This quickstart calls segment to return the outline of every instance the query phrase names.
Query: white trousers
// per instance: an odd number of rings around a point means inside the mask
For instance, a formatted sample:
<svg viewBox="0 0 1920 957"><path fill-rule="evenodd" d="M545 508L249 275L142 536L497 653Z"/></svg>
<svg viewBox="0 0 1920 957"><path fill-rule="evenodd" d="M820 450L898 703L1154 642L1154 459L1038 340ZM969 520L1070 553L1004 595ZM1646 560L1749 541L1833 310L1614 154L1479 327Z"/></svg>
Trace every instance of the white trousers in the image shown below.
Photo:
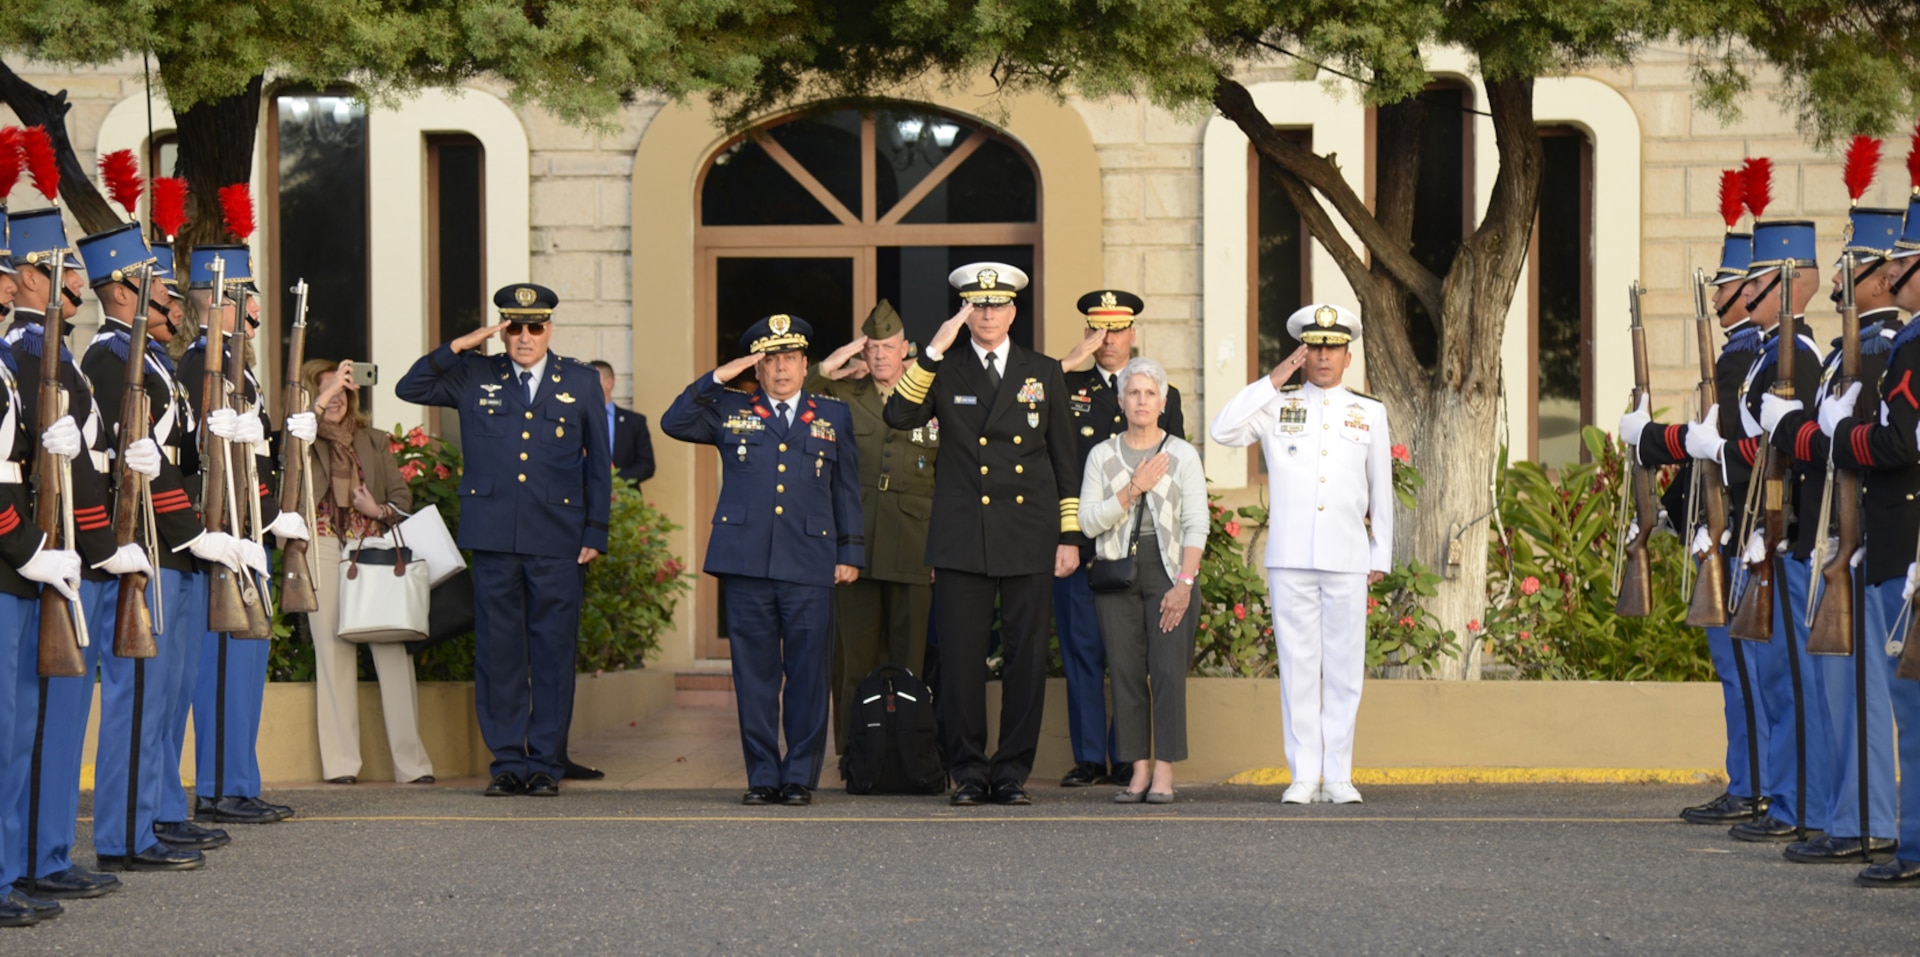
<svg viewBox="0 0 1920 957"><path fill-rule="evenodd" d="M324 779L358 775L362 766L359 729L358 644L338 639L340 601L338 571L341 560L341 541L330 535L315 536L310 551L319 610L307 616L315 647L318 736ZM412 661L403 643L374 643L369 645L379 682L382 707L396 781L408 782L432 773L432 765L419 733L416 680Z"/></svg>
<svg viewBox="0 0 1920 957"><path fill-rule="evenodd" d="M1355 725L1365 671L1365 642L1367 574L1280 568L1267 568L1279 669L1284 741L1292 782L1351 783Z"/></svg>

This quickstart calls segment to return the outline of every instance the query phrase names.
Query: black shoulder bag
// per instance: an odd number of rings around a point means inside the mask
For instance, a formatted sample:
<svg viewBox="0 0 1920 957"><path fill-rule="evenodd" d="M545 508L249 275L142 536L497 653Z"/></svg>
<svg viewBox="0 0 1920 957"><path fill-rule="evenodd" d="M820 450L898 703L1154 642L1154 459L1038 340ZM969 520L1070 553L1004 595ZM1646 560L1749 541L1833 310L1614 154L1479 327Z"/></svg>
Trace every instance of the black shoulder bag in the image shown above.
<svg viewBox="0 0 1920 957"><path fill-rule="evenodd" d="M1091 592L1098 593L1114 593L1128 591L1135 582L1137 549L1142 526L1146 518L1147 491L1142 489L1136 506L1133 533L1126 552L1120 559L1108 560L1095 558L1088 569L1088 585ZM1158 454L1164 447L1166 440L1165 435L1153 454ZM1116 437L1118 442L1125 439Z"/></svg>

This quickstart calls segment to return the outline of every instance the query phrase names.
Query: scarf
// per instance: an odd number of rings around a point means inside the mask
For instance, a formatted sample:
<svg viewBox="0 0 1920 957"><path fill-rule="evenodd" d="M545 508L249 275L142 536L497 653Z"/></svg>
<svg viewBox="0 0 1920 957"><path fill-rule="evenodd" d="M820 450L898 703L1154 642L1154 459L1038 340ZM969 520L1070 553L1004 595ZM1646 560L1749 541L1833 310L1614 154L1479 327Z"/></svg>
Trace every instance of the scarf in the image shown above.
<svg viewBox="0 0 1920 957"><path fill-rule="evenodd" d="M352 490L359 482L359 465L352 445L356 429L349 418L335 423L322 417L317 424L317 438L324 444L328 467L329 484L331 489L330 502L340 514L352 514Z"/></svg>

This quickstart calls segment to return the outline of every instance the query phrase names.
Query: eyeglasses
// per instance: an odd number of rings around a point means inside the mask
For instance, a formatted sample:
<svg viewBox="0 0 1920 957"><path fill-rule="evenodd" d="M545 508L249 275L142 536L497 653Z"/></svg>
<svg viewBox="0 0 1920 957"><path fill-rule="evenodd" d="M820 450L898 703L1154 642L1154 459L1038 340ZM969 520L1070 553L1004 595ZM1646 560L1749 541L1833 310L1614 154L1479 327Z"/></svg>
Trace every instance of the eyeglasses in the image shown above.
<svg viewBox="0 0 1920 957"><path fill-rule="evenodd" d="M509 322L504 330L509 337L515 337L524 335L531 336L539 336L546 331L547 323L543 321L537 322Z"/></svg>

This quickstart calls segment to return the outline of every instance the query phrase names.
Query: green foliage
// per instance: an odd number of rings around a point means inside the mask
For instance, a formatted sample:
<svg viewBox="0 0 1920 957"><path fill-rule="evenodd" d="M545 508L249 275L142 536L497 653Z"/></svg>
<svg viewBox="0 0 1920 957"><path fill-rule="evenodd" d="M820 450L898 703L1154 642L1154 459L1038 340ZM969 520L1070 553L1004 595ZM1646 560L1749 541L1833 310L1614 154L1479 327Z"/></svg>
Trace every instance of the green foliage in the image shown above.
<svg viewBox="0 0 1920 957"><path fill-rule="evenodd" d="M588 566L576 667L582 673L642 666L645 658L658 654L659 635L672 627L673 616L680 594L690 590L693 574L671 553L667 535L679 528L665 514L646 501L638 484L615 476L608 554Z"/></svg>
<svg viewBox="0 0 1920 957"><path fill-rule="evenodd" d="M1591 461L1550 473L1535 463L1521 462L1503 467L1497 492L1501 527L1489 539L1489 610L1487 632L1495 657L1515 667L1522 676L1616 680L1708 680L1713 675L1701 633L1684 625L1687 599L1676 571L1687 558L1676 535L1652 535L1649 558L1655 569L1652 614L1644 619L1615 616L1612 559L1619 504L1627 490L1625 448L1595 427L1582 431Z"/></svg>
<svg viewBox="0 0 1920 957"><path fill-rule="evenodd" d="M1458 654L1457 634L1441 627L1436 616L1421 607L1420 599L1435 595L1441 578L1424 565L1417 562L1399 565L1371 587L1368 599L1366 665L1372 669L1394 666L1413 669L1428 675L1442 658Z"/></svg>
<svg viewBox="0 0 1920 957"><path fill-rule="evenodd" d="M1195 674L1220 676L1271 677L1277 673L1260 532L1256 532L1244 550L1237 538L1242 528L1239 519L1247 519L1263 530L1268 516L1264 506L1246 506L1230 511L1210 502L1210 525L1198 577L1200 608L1196 631Z"/></svg>

